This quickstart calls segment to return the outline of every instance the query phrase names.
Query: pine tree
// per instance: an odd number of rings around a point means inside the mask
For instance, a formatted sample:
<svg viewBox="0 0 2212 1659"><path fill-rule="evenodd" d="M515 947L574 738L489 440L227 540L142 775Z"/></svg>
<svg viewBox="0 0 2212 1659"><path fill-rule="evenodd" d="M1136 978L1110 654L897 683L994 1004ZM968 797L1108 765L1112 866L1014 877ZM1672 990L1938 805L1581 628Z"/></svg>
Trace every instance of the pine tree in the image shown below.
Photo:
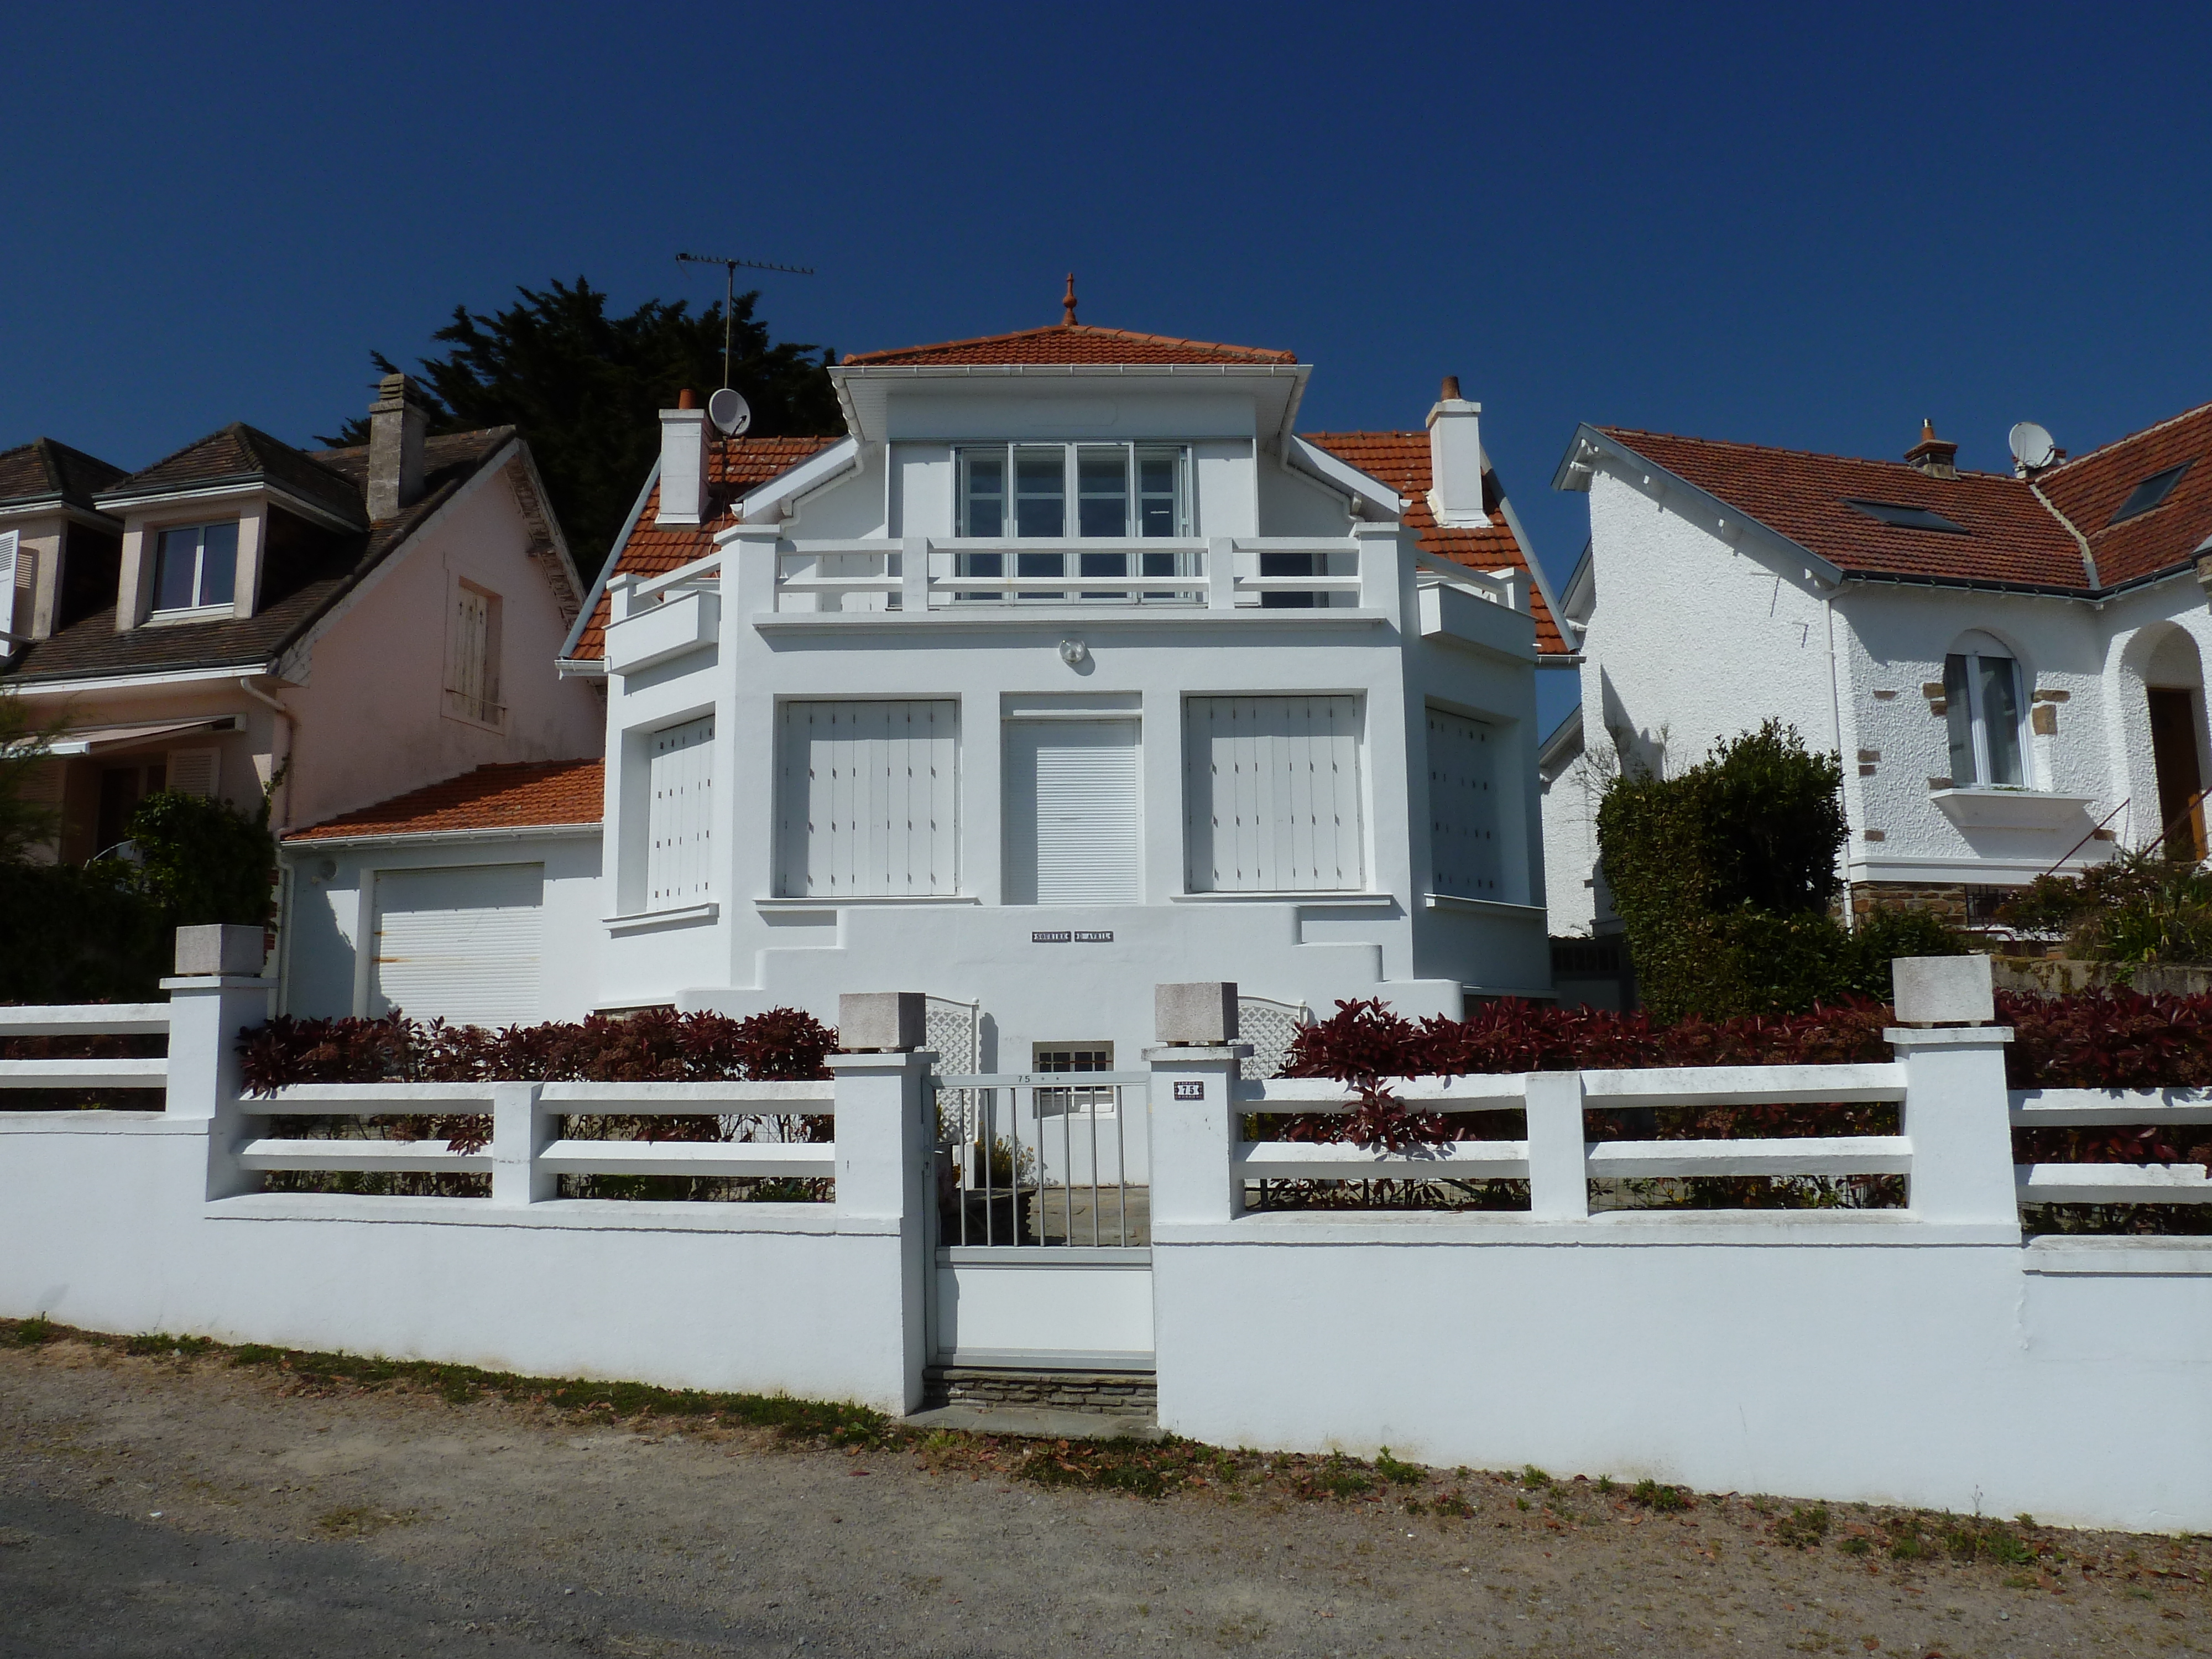
<svg viewBox="0 0 2212 1659"><path fill-rule="evenodd" d="M432 434L510 424L528 441L581 573L588 581L604 561L659 453L658 413L687 386L703 395L722 384L723 308L719 300L695 314L687 301L647 301L627 315L608 315L605 295L580 276L572 286L556 280L544 291L519 287L519 302L488 316L456 305L450 322L433 337L451 349L421 362L419 378L433 402ZM842 423L827 371L835 354L813 345L772 342L767 325L754 316L757 292L747 292L734 301L730 379L751 407L753 435L816 434L842 431ZM368 420L357 416L319 443L346 447L368 442ZM379 373L398 372L383 353L371 353Z"/></svg>

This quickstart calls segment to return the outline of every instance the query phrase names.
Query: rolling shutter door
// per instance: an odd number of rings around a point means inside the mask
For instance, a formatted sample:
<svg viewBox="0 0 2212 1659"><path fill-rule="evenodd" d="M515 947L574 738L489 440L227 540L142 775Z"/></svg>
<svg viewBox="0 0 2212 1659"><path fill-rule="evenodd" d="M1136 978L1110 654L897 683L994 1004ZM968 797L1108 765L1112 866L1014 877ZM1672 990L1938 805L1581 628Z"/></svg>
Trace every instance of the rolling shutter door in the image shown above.
<svg viewBox="0 0 2212 1659"><path fill-rule="evenodd" d="M372 1014L399 1009L412 1018L495 1027L539 1020L544 869L539 863L377 872Z"/></svg>
<svg viewBox="0 0 2212 1659"><path fill-rule="evenodd" d="M652 733L648 766L647 909L661 910L699 903L712 896L711 840L715 722L710 715Z"/></svg>
<svg viewBox="0 0 2212 1659"><path fill-rule="evenodd" d="M778 847L776 890L780 896L825 898L946 895L957 892L957 702L949 700L790 702L782 706L777 778Z"/></svg>
<svg viewBox="0 0 2212 1659"><path fill-rule="evenodd" d="M1008 902L1054 905L1133 903L1140 902L1142 819L1139 782L1139 724L1134 721L1011 721L1006 728L1006 793Z"/></svg>
<svg viewBox="0 0 2212 1659"><path fill-rule="evenodd" d="M1357 696L1341 696L1194 697L1187 701L1185 811L1188 885L1190 891L1358 890L1364 884Z"/></svg>
<svg viewBox="0 0 2212 1659"><path fill-rule="evenodd" d="M1498 900L1500 869L1496 837L1497 797L1494 787L1498 741L1495 727L1460 715L1431 708L1426 713L1434 893Z"/></svg>

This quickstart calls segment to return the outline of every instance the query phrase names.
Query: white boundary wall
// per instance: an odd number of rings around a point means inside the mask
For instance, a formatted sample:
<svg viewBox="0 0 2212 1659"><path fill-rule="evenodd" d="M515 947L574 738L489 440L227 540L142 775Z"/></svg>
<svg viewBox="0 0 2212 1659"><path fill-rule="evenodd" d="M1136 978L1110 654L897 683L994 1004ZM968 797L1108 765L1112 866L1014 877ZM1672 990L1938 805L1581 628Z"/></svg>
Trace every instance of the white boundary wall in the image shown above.
<svg viewBox="0 0 2212 1659"><path fill-rule="evenodd" d="M2203 1091L2004 1091L2000 1029L1893 1030L1898 1060L1878 1065L1536 1074L1401 1084L1429 1109L1524 1112L1523 1137L1394 1156L1347 1146L1243 1142L1244 1113L1345 1109L1340 1085L1238 1080L1240 1046L1152 1050L1154 1340L1163 1426L1214 1443L1368 1454L1596 1474L2147 1529L2212 1529L2212 1242L2177 1238L2022 1239L2019 1200L2206 1201L2212 1188L2197 1166L2013 1165L2013 1124L2212 1121ZM837 1054L824 1085L364 1085L241 1102L232 1036L266 1012L266 981L172 980L166 1007L0 1011L0 1032L171 1029L167 1061L0 1061L0 1086L168 1086L167 1112L0 1113L0 1314L568 1375L854 1400L895 1413L921 1402L933 1137L925 1054ZM1901 1172L1911 1207L1890 1211L1588 1214L1592 1175ZM1842 1100L1902 1102L1902 1133L1845 1139L1589 1143L1584 1107ZM1244 1183L1255 1177L1405 1176L1437 1170L1529 1180L1528 1214L1246 1212ZM604 1167L836 1175L834 1204L687 1205L554 1200L552 1175ZM835 1112L833 1143L550 1142L556 1111L695 1112L709 1098L734 1111ZM287 1142L256 1137L265 1114L489 1110L495 1127L484 1153L456 1153L440 1142ZM258 1194L256 1170L318 1166L489 1169L489 1199L400 1199Z"/></svg>

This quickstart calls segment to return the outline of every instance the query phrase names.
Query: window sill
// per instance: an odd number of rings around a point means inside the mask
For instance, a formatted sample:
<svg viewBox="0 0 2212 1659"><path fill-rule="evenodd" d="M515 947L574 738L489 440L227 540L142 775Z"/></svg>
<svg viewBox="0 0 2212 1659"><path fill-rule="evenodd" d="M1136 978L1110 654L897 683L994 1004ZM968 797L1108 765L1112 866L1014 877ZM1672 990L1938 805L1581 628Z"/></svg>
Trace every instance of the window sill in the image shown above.
<svg viewBox="0 0 2212 1659"><path fill-rule="evenodd" d="M2074 830L2083 821L2093 798L2069 796L2022 788L1972 786L1932 791L1927 798L1960 827L2056 830Z"/></svg>
<svg viewBox="0 0 2212 1659"><path fill-rule="evenodd" d="M981 902L974 895L893 895L806 897L770 896L756 897L751 902L761 911L819 910L860 906L939 905L976 905Z"/></svg>
<svg viewBox="0 0 2212 1659"><path fill-rule="evenodd" d="M602 918L610 933L618 935L715 921L719 916L719 902L710 901L699 904Z"/></svg>
<svg viewBox="0 0 2212 1659"><path fill-rule="evenodd" d="M1447 894L1429 893L1425 895L1425 908L1436 910L1455 911L1519 920L1543 921L1547 915L1546 907Z"/></svg>
<svg viewBox="0 0 2212 1659"><path fill-rule="evenodd" d="M1170 903L1245 902L1324 904L1354 906L1387 906L1397 902L1394 894L1340 890L1304 890L1280 891L1205 891L1168 895Z"/></svg>
<svg viewBox="0 0 2212 1659"><path fill-rule="evenodd" d="M234 603L226 602L220 604L151 611L143 625L152 627L185 624L236 618L236 611Z"/></svg>
<svg viewBox="0 0 2212 1659"><path fill-rule="evenodd" d="M441 711L443 717L472 727L491 732L503 734L507 729L507 708L502 705L485 705L479 702L477 708L472 709L468 705L477 701L448 689L443 695ZM495 712L489 719L478 710L487 706Z"/></svg>

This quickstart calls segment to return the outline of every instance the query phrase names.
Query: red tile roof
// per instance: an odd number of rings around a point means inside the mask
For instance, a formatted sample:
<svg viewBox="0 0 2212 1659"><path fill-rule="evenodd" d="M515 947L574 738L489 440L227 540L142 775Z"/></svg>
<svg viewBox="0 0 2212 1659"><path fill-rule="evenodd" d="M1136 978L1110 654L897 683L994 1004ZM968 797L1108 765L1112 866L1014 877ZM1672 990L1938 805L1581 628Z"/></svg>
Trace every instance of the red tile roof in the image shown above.
<svg viewBox="0 0 2212 1659"><path fill-rule="evenodd" d="M343 837L598 823L603 816L603 760L594 758L544 763L491 764L291 834L288 842Z"/></svg>
<svg viewBox="0 0 2212 1659"><path fill-rule="evenodd" d="M2109 586L2134 580L2192 558L2198 545L2212 534L2212 405L2208 404L2040 474L2038 483L2052 501L2089 539L2101 584ZM2158 507L2114 526L2112 517L2137 484L2160 471L2188 462L2188 470Z"/></svg>
<svg viewBox="0 0 2212 1659"><path fill-rule="evenodd" d="M1900 461L1878 461L1618 428L1601 428L1604 434L1845 570L1858 574L2007 583L2082 590L2087 581L2077 543L2022 482L2006 475L1966 471L1952 479L1932 477ZM1893 526L1844 504L1850 498L1928 509L1962 526L1966 533Z"/></svg>
<svg viewBox="0 0 2212 1659"><path fill-rule="evenodd" d="M1438 526L1426 496L1431 486L1430 434L1424 431L1304 433L1305 439L1396 491L1407 502L1403 523L1418 532L1419 545L1428 552L1479 570L1492 571L1510 568L1529 572L1531 561L1502 515L1503 495L1493 473L1485 473L1484 506L1492 522L1486 527L1449 528ZM1539 652L1561 654L1568 649L1540 586L1532 579L1528 586Z"/></svg>
<svg viewBox="0 0 2212 1659"><path fill-rule="evenodd" d="M2015 585L2082 593L2105 591L2188 564L2212 529L2212 407L2208 404L2040 473L2034 484L2006 474L1964 472L1947 480L1900 462L1869 460L1620 428L1600 428L1620 444L1856 575ZM1927 508L1961 526L1966 534L1887 525L1844 505L1849 498ZM2160 506L2115 526L2112 516L2139 483L2185 462L2189 468ZM2070 526L2087 538L2097 568L2094 586Z"/></svg>
<svg viewBox="0 0 2212 1659"><path fill-rule="evenodd" d="M611 575L633 574L647 578L673 570L713 552L713 537L733 522L732 509L738 498L842 440L841 435L803 437L750 437L709 444L709 487L704 521L697 526L658 526L659 484L651 490L626 544L616 552ZM609 598L603 590L574 650L574 660L593 660L605 656L605 630L609 615Z"/></svg>
<svg viewBox="0 0 2212 1659"><path fill-rule="evenodd" d="M1297 360L1294 353L1200 341L1078 324L1061 324L1010 333L847 356L843 364L855 367L984 364L1100 364L1128 365L1181 364L1293 364Z"/></svg>

